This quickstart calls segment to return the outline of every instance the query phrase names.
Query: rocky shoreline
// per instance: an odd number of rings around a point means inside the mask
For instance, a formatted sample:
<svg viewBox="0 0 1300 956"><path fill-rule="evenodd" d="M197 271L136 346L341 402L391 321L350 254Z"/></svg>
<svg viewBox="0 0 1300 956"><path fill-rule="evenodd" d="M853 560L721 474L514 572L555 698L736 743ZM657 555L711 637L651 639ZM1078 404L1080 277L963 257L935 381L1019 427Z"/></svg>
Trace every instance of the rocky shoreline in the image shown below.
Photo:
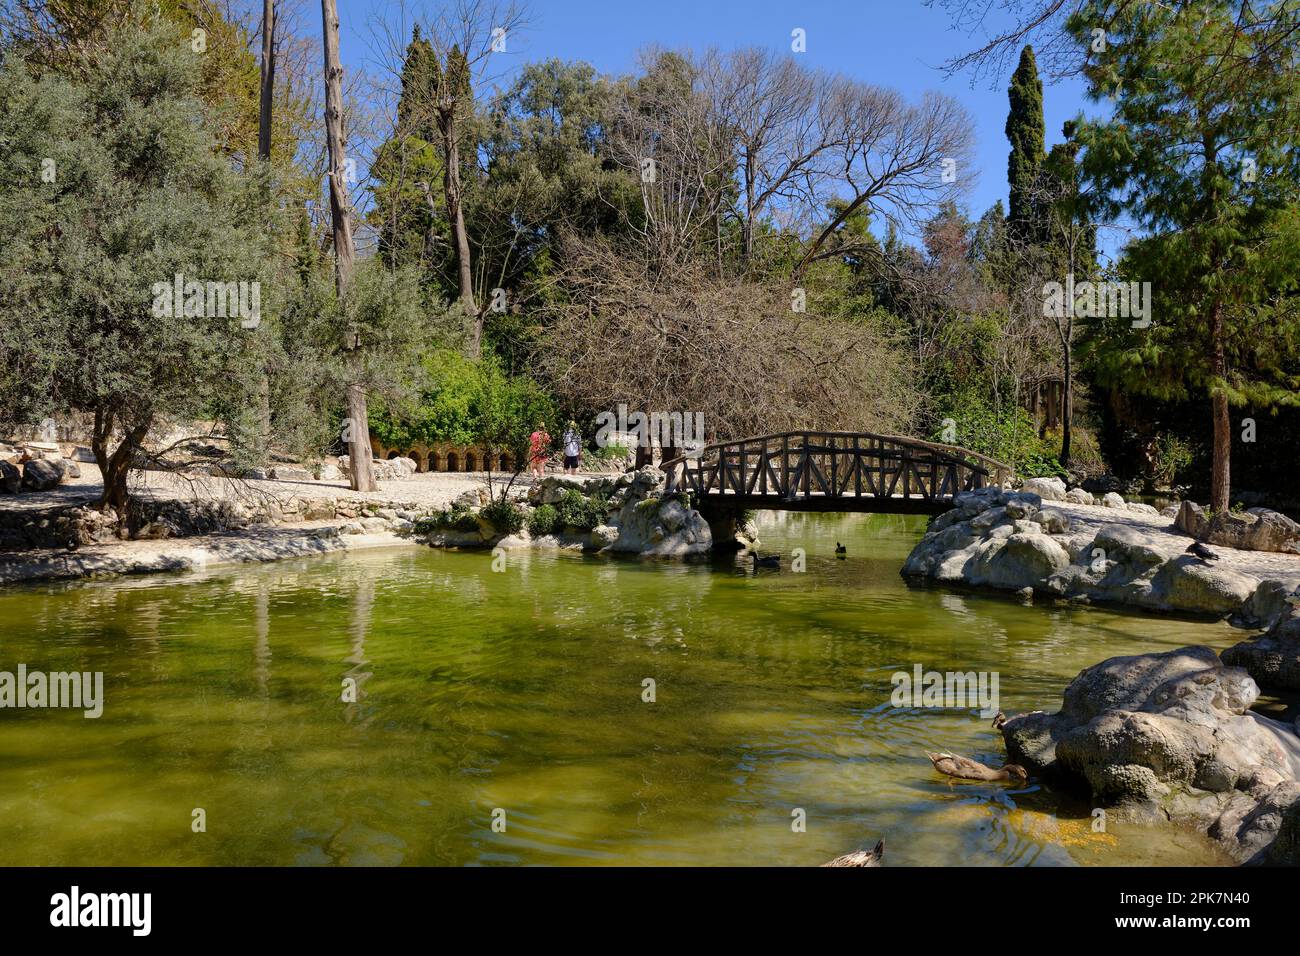
<svg viewBox="0 0 1300 956"><path fill-rule="evenodd" d="M1285 606L1285 596L1300 585L1300 556L1270 552L1224 551L1211 563L1186 552L1195 539L1178 528L1171 513L1161 514L1150 506L1124 502L1118 495L1100 507L1065 498L1048 501L1034 491L990 487L957 495L954 508L932 520L927 532L905 561L903 576L940 583L1015 592L1022 596L1129 606L1146 610L1226 617L1245 627L1266 627L1277 621Z"/></svg>
<svg viewBox="0 0 1300 956"><path fill-rule="evenodd" d="M1109 659L1082 671L1064 691L1061 709L1055 713L1035 712L1011 717L1002 728L1009 759L1065 788L1090 796L1096 806L1129 820L1163 819L1199 830L1218 842L1240 864L1300 865L1300 738L1295 727L1250 711L1261 689L1242 668L1226 666L1210 647L1192 646L1167 652Z"/></svg>
<svg viewBox="0 0 1300 956"><path fill-rule="evenodd" d="M1205 832L1240 863L1300 865L1300 723L1283 723L1250 710L1262 692L1287 695L1300 689L1300 559L1294 555L1295 523L1271 511L1209 516L1189 502L1163 513L1109 494L1099 507L1086 493L1043 482L1029 482L1021 490L987 488L957 496L954 509L936 518L903 565L905 577L950 585L1015 592L1022 599L1122 605L1154 611L1225 617L1240 628L1268 629L1219 654L1207 646L1110 659L1083 670L1065 690L1060 711L1015 715L1002 726L1009 760L1091 798L1096 806L1132 819L1161 818ZM1187 552L1190 544L1207 539L1220 547L1209 559ZM1268 550L1236 550L1234 543Z"/></svg>

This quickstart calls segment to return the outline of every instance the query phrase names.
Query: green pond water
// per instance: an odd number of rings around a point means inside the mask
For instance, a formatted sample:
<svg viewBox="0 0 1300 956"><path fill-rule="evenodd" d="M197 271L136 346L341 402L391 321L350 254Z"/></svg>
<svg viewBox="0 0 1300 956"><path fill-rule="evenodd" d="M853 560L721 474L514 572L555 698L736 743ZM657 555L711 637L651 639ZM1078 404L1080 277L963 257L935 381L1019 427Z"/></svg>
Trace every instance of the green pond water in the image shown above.
<svg viewBox="0 0 1300 956"><path fill-rule="evenodd" d="M1240 639L1226 626L1089 609L1026 607L1002 598L907 587L897 570L925 526L921 518L765 514L760 520L764 551L807 552L807 572L745 572L732 562L665 564L541 552L511 553L498 573L489 554L415 548L373 551L179 575L0 589L0 670L103 671L106 703L98 721L70 711L0 709L0 865L302 864L657 864L810 865L886 837L889 865L1139 865L1227 863L1206 840L1178 829L1109 823L1106 833L1092 833L1090 808L1031 782L1027 785L952 783L935 773L921 751L947 749L1001 764L1002 739L974 709L895 708L890 674L913 669L998 671L1003 710L1056 709L1062 689L1081 668L1110 656L1205 642L1220 648ZM341 700L346 677L360 687L357 703ZM206 813L206 832L192 832L194 809ZM655 680L655 702L642 701L644 679ZM795 809L806 814L806 831L791 829ZM492 828L496 809L504 810L505 832Z"/></svg>

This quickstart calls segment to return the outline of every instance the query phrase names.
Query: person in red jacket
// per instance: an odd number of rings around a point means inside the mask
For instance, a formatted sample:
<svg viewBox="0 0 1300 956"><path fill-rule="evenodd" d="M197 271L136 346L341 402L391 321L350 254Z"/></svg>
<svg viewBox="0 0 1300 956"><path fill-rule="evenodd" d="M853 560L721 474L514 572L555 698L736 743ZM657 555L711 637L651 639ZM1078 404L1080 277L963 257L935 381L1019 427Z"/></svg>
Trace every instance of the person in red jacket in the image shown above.
<svg viewBox="0 0 1300 956"><path fill-rule="evenodd" d="M538 478L542 477L544 466L550 454L551 436L546 432L544 421L539 421L537 428L530 436L529 447L529 469L531 474Z"/></svg>

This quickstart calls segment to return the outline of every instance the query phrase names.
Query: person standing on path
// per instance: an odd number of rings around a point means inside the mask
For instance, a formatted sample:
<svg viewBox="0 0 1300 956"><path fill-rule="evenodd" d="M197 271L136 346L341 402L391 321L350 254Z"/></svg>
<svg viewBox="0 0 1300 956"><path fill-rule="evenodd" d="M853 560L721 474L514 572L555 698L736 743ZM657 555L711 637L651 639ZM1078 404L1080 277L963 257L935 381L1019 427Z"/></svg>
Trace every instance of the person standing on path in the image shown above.
<svg viewBox="0 0 1300 956"><path fill-rule="evenodd" d="M540 479L543 475L544 466L550 453L551 437L545 429L545 421L539 421L536 430L531 434L529 442L529 459L530 473L536 478Z"/></svg>
<svg viewBox="0 0 1300 956"><path fill-rule="evenodd" d="M576 475L580 462L582 439L576 421L570 419L563 436L564 470L567 475Z"/></svg>

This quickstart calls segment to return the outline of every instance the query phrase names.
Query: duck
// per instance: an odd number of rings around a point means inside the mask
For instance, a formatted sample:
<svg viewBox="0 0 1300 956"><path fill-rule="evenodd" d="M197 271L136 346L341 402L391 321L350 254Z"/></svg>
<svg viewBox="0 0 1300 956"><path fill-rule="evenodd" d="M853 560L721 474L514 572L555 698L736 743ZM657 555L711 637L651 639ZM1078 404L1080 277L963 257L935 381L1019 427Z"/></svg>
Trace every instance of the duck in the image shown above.
<svg viewBox="0 0 1300 956"><path fill-rule="evenodd" d="M755 568L761 567L776 568L780 568L780 555L773 555L761 556L756 552L750 552L752 563Z"/></svg>
<svg viewBox="0 0 1300 956"><path fill-rule="evenodd" d="M837 541L836 544L835 553L840 559L844 559L847 554L847 548L841 543Z"/></svg>
<svg viewBox="0 0 1300 956"><path fill-rule="evenodd" d="M859 850L838 857L820 866L824 867L879 867L883 858L884 840L880 839L871 851Z"/></svg>
<svg viewBox="0 0 1300 956"><path fill-rule="evenodd" d="M1007 718L1003 711L999 710L994 717L991 725L994 730L1001 730L1007 722Z"/></svg>
<svg viewBox="0 0 1300 956"><path fill-rule="evenodd" d="M945 775L961 779L988 781L1010 780L1027 781L1029 775L1023 766L1012 764L1006 764L1001 768L996 770L974 760L957 754L924 752L936 769Z"/></svg>
<svg viewBox="0 0 1300 956"><path fill-rule="evenodd" d="M1186 553L1190 554L1198 558L1204 563L1208 563L1219 559L1220 555L1199 541L1195 541L1186 549Z"/></svg>

